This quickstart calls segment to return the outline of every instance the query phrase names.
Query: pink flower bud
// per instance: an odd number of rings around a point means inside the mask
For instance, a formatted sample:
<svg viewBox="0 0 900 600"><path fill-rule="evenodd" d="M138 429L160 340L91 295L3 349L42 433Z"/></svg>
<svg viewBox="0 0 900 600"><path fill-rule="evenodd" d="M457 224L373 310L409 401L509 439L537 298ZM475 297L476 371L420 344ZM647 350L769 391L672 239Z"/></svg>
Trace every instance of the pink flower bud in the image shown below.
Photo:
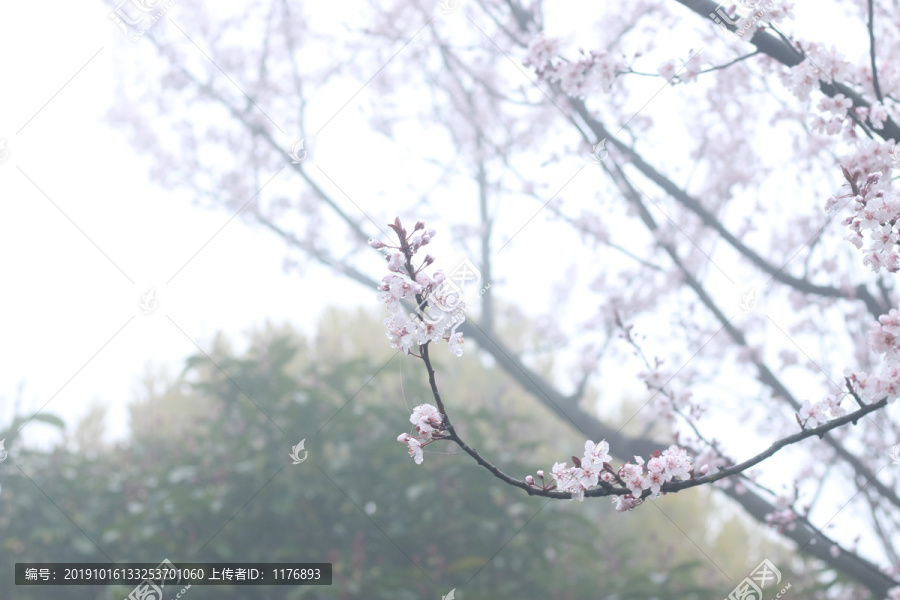
<svg viewBox="0 0 900 600"><path fill-rule="evenodd" d="M373 239L369 239L368 242L370 246L376 249L380 249L385 247L385 244L377 240Z"/></svg>
<svg viewBox="0 0 900 600"><path fill-rule="evenodd" d="M534 484L534 478L530 475L528 476L526 476L525 481L529 486L533 486Z"/></svg>
<svg viewBox="0 0 900 600"><path fill-rule="evenodd" d="M404 444L408 442L411 438L411 436L407 433L402 433L397 437L397 441Z"/></svg>
<svg viewBox="0 0 900 600"><path fill-rule="evenodd" d="M537 473L538 477L543 480L544 478L544 471L542 470L538 470Z"/></svg>
<svg viewBox="0 0 900 600"><path fill-rule="evenodd" d="M709 469L709 464L705 464L700 468L699 473L701 476L705 476L708 473Z"/></svg>
<svg viewBox="0 0 900 600"><path fill-rule="evenodd" d="M424 229L425 225L423 221L420 220L416 222L414 229L414 231L422 229Z"/></svg>

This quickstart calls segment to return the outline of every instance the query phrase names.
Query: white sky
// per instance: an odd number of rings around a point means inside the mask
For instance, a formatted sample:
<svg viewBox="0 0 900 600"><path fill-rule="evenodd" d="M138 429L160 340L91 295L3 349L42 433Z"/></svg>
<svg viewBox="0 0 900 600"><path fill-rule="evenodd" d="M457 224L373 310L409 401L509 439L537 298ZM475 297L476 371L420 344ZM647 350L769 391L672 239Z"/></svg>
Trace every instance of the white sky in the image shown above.
<svg viewBox="0 0 900 600"><path fill-rule="evenodd" d="M0 138L7 138L8 157L0 165L0 195L4 216L0 223L0 253L5 291L0 310L0 363L0 424L11 421L18 386L25 382L21 413L42 409L62 416L71 426L94 400L111 405L108 424L114 437L124 432L126 404L147 364L181 367L184 358L197 350L184 334L205 348L215 332L225 331L238 343L243 332L267 319L288 320L309 332L324 302L307 291L312 287L331 290L329 303L340 305L362 300L359 286L333 277L318 268L310 268L304 281L282 272L285 245L270 234L249 228L226 212L193 208L189 195L160 190L147 180L146 159L136 154L124 137L103 122L116 78L112 53L126 47L102 4L49 3L6 3L0 23ZM140 297L151 287L163 285L185 267L159 294L159 309L146 316L140 311ZM42 424L27 427L25 437L33 441Z"/></svg>

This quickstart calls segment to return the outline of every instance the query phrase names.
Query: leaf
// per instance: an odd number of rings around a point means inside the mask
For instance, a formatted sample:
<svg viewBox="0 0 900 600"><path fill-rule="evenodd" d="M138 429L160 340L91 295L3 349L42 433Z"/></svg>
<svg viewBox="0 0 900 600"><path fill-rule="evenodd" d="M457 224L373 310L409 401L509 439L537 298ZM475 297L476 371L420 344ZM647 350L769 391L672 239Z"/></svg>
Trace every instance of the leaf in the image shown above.
<svg viewBox="0 0 900 600"><path fill-rule="evenodd" d="M2 435L10 445L16 437L21 428L32 421L39 421L57 427L61 429L65 429L65 423L62 418L52 414L46 413L37 413L28 417L23 416L15 418L7 430Z"/></svg>
<svg viewBox="0 0 900 600"><path fill-rule="evenodd" d="M61 429L65 429L65 423L63 419L58 416L52 414L42 413L38 413L30 417L34 420L43 422Z"/></svg>

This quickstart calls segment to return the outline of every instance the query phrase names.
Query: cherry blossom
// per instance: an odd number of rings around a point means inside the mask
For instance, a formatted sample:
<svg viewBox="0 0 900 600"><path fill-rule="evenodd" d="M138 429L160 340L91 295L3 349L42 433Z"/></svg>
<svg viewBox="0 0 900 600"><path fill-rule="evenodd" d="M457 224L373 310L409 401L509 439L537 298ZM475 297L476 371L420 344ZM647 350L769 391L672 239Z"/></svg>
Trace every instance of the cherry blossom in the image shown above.
<svg viewBox="0 0 900 600"><path fill-rule="evenodd" d="M417 464L421 464L423 460L423 447L436 440L435 436L444 432L444 418L435 406L428 404L422 404L414 408L409 420L415 427L419 435L418 438L407 433L402 433L396 438L398 442L407 444L409 453L414 459Z"/></svg>
<svg viewBox="0 0 900 600"><path fill-rule="evenodd" d="M808 98L813 89L818 89L820 79L831 80L851 80L854 72L849 68L849 64L833 46L829 51L823 44L798 42L798 44L807 55L808 59L791 69L785 69L782 73L782 79L786 85L797 98L802 100Z"/></svg>
<svg viewBox="0 0 900 600"><path fill-rule="evenodd" d="M628 495L618 495L613 498L613 502L615 506L616 511L623 512L627 510L631 510L640 504L642 502L630 494Z"/></svg>
<svg viewBox="0 0 900 600"><path fill-rule="evenodd" d="M900 255L897 250L900 239L897 223L900 218L900 195L887 186L888 177L882 176L890 171L887 157L892 146L888 141L883 144L868 142L860 146L860 150L842 169L850 193L830 197L825 204L825 212L832 213L849 202L853 213L841 221L852 233L845 238L858 249L863 251L863 263L877 273L883 268L892 273L900 271ZM866 235L870 240L869 246L864 248ZM861 175L868 172L864 180Z"/></svg>
<svg viewBox="0 0 900 600"><path fill-rule="evenodd" d="M617 510L631 509L639 503L644 491L650 488L652 497L659 496L662 485L677 478L686 479L690 477L692 468L692 461L686 450L674 445L660 453L658 452L647 461L645 471L643 458L636 456L634 464L628 463L621 466L617 474L610 466L609 444L604 440L596 443L588 439L585 443L583 459L573 458L574 465L570 467L565 463L555 462L551 471L557 491L571 493L571 499L583 501L585 492L602 481L608 484L614 482L629 490L629 494L616 496ZM538 471L538 475L543 479L543 472Z"/></svg>
<svg viewBox="0 0 900 600"><path fill-rule="evenodd" d="M413 269L412 260L418 250L429 243L436 233L433 229L425 230L422 221L417 222L413 234L408 236L398 218L391 227L402 237L401 245L384 255L391 273L382 278L377 299L386 305L391 315L383 321L391 347L400 349L410 355L413 344L422 345L447 339L449 352L461 357L463 350L463 333L455 331L465 320L466 303L461 300L457 291L446 283L446 278L441 270L436 270L432 278L420 270L434 262L434 258L427 254L423 265L418 269ZM406 313L402 300L410 301L417 306L415 313ZM369 245L378 249L393 248L377 240L370 240Z"/></svg>
<svg viewBox="0 0 900 600"><path fill-rule="evenodd" d="M424 404L415 407L410 417L410 421L426 439L431 439L433 433L441 431L443 419L435 406L428 404Z"/></svg>
<svg viewBox="0 0 900 600"><path fill-rule="evenodd" d="M583 465L587 464L590 466L602 466L612 460L608 453L609 447L607 442L603 440L596 444L592 441L588 439L585 443L584 459L582 461Z"/></svg>
<svg viewBox="0 0 900 600"><path fill-rule="evenodd" d="M792 508L797 498L797 490L795 488L792 494L780 494L776 497L775 506L776 510L766 516L765 519L767 523L778 531L791 530L795 528L798 515Z"/></svg>
<svg viewBox="0 0 900 600"><path fill-rule="evenodd" d="M568 95L579 98L596 91L607 92L619 74L628 70L628 64L624 57L615 55L602 50L581 51L577 60L566 61L559 57L560 45L558 40L539 37L532 41L523 64L533 67L538 77L551 82L558 82L562 90Z"/></svg>
<svg viewBox="0 0 900 600"><path fill-rule="evenodd" d="M650 487L650 483L645 479L643 471L643 458L635 456L636 464L627 463L622 466L619 473L625 482L625 486L630 490L632 495L636 497L640 497L644 489Z"/></svg>
<svg viewBox="0 0 900 600"><path fill-rule="evenodd" d="M844 415L846 411L840 406L844 395L830 395L824 400L814 403L807 400L803 402L798 417L803 427L814 428L827 422L832 419L840 417Z"/></svg>
<svg viewBox="0 0 900 600"><path fill-rule="evenodd" d="M423 463L423 451L421 442L415 438L410 437L407 441L410 456L412 456L417 465Z"/></svg>
<svg viewBox="0 0 900 600"><path fill-rule="evenodd" d="M669 448L663 451L662 456L665 466L665 476L667 480L671 480L675 478L679 478L683 479L689 477L692 466L692 461L686 450L675 445L671 445Z"/></svg>
<svg viewBox="0 0 900 600"><path fill-rule="evenodd" d="M873 352L883 354L888 358L893 358L897 357L900 346L900 310L895 308L890 310L888 314L879 317L877 323L873 324L869 333L869 343Z"/></svg>
<svg viewBox="0 0 900 600"><path fill-rule="evenodd" d="M528 50L526 57L523 61L523 65L533 67L540 75L549 68L553 68L555 63L559 62L560 41L556 38L548 38L540 34L529 43Z"/></svg>

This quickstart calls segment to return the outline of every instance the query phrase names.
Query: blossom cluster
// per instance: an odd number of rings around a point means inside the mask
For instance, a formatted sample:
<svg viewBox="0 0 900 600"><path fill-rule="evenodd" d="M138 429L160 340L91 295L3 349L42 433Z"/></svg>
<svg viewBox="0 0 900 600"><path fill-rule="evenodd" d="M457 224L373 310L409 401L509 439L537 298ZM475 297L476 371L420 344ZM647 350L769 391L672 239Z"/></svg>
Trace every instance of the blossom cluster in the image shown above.
<svg viewBox="0 0 900 600"><path fill-rule="evenodd" d="M883 355L885 363L880 373L853 372L849 369L845 370L844 375L853 393L863 402L876 402L886 397L890 403L900 396L900 310L892 308L887 315L882 315L871 328L868 335L868 346L874 353ZM796 416L798 422L802 428L815 428L831 420L845 415L846 411L841 405L844 394L832 394L824 400L814 403L805 400Z"/></svg>
<svg viewBox="0 0 900 600"><path fill-rule="evenodd" d="M593 441L588 440L585 444L584 456L580 461L573 456L574 467L567 467L565 463L555 463L552 469L552 475L556 483L556 490L572 493L572 498L583 502L584 496L584 491L596 485L602 477L605 482L610 480L609 471L605 470L605 466L611 459L608 453L608 443L604 440L595 445Z"/></svg>
<svg viewBox="0 0 900 600"><path fill-rule="evenodd" d="M423 463L423 447L434 440L436 435L440 435L444 429L443 416L434 405L423 404L414 408L413 412L410 417L410 421L415 427L420 436L416 437L403 433L396 438L398 442L407 444L409 455L413 457L417 465Z"/></svg>
<svg viewBox="0 0 900 600"><path fill-rule="evenodd" d="M868 265L876 274L882 267L893 273L900 271L900 255L897 250L900 232L897 228L897 223L900 218L900 195L893 193L885 193L885 189L878 189L878 184L882 176L881 172L870 173L862 185L857 183L857 175L844 168L844 175L850 185L852 194L829 198L825 207L826 212L831 213L835 211L841 198L852 197L852 214L843 220L843 224L851 229L851 234L845 238L864 252L863 264ZM871 241L868 247L863 251L864 237L867 232Z"/></svg>
<svg viewBox="0 0 900 600"><path fill-rule="evenodd" d="M825 133L829 135L834 135L840 133L845 122L854 123L851 118L848 112L853 106L852 100L841 94L837 94L833 97L824 96L818 103L817 108L822 114L813 115L811 119L811 128L818 133ZM826 119L823 113L830 113L830 118Z"/></svg>
<svg viewBox="0 0 900 600"><path fill-rule="evenodd" d="M623 58L617 58L605 51L599 50L583 51L576 61L566 61L559 58L560 43L558 39L545 37L541 35L532 40L528 48L528 52L523 64L534 68L537 76L550 82L557 81L564 92L573 97L582 98L592 91L608 91L618 74L628 70L628 65Z"/></svg>
<svg viewBox="0 0 900 600"><path fill-rule="evenodd" d="M678 82L688 83L695 80L702 70L699 52L692 55L684 64L683 71L680 73L675 61L671 59L666 60L659 65L657 70L658 74L674 86Z"/></svg>
<svg viewBox="0 0 900 600"><path fill-rule="evenodd" d="M796 499L796 489L793 495L781 495L777 496L775 504L775 510L765 516L766 523L781 533L794 530L796 526L797 514L792 507Z"/></svg>
<svg viewBox="0 0 900 600"><path fill-rule="evenodd" d="M393 227L402 238L400 247L392 247L376 240L369 240L370 245L377 249L388 248L396 250L385 255L389 272L378 287L378 300L385 303L391 314L384 322L392 348L399 348L409 355L413 342L421 346L430 342L439 343L448 331L447 338L449 351L458 356L462 356L463 336L455 330L465 321L466 306L459 292L447 280L442 270L437 270L431 278L422 269L434 262L434 258L427 254L422 265L415 271L412 265L412 258L421 247L428 244L435 234L435 230L424 230L424 225L421 221L417 223L412 235L408 237L398 220ZM416 307L416 313L406 313L401 300L411 301Z"/></svg>
<svg viewBox="0 0 900 600"><path fill-rule="evenodd" d="M825 423L831 419L840 417L845 414L845 410L840 406L844 395L833 394L829 396L824 400L818 402L812 403L808 400L804 401L798 413L798 420L803 428L814 428Z"/></svg>
<svg viewBox="0 0 900 600"><path fill-rule="evenodd" d="M661 485L676 478L685 479L690 477L692 469L692 461L686 450L672 444L668 449L664 450L661 455L657 453L646 462L646 472L644 466L644 460L640 457L635 456L636 464L625 463L620 470L620 474L635 500L640 497L644 489L650 489L653 497L659 496Z"/></svg>
<svg viewBox="0 0 900 600"><path fill-rule="evenodd" d="M616 496L613 500L618 511L622 511L633 508L642 502L643 491L649 489L653 498L660 494L662 485L677 478L686 479L691 478L693 469L692 460L687 451L674 444L660 454L658 450L646 463L641 457L635 457L636 464L626 463L616 473L610 465L609 444L604 440L598 443L588 440L585 445L583 458L572 457L574 465L570 467L565 463L555 463L552 470L556 490L570 493L573 500L583 501L585 491L596 485L601 481L610 484L614 482L628 489L630 493ZM534 486L534 477L528 476L525 482ZM544 475L542 471L538 471L539 478L543 479Z"/></svg>
<svg viewBox="0 0 900 600"><path fill-rule="evenodd" d="M875 129L881 129L891 116L886 105L877 102L868 107L854 106L852 100L844 95L839 93L832 97L824 96L816 106L822 115L813 115L811 119L811 127L815 132L835 135L843 130L845 139L852 141L858 136L853 129L858 122L869 122ZM828 112L831 116L828 120L823 115ZM866 153L864 148L861 153Z"/></svg>
<svg viewBox="0 0 900 600"><path fill-rule="evenodd" d="M784 84L799 100L807 100L814 89L819 89L820 81L843 81L849 83L856 83L855 76L850 64L833 46L829 49L823 44L798 41L797 45L804 53L807 59L792 67L783 69L779 73ZM769 15L773 18L779 15L776 11Z"/></svg>
<svg viewBox="0 0 900 600"><path fill-rule="evenodd" d="M887 315L880 316L877 322L873 324L868 336L869 347L873 352L884 355L885 363L883 368L879 374L871 374L863 372L845 372L846 377L855 393L863 400L869 402L878 401L886 397L889 402L894 401L900 394L900 311L892 308Z"/></svg>

